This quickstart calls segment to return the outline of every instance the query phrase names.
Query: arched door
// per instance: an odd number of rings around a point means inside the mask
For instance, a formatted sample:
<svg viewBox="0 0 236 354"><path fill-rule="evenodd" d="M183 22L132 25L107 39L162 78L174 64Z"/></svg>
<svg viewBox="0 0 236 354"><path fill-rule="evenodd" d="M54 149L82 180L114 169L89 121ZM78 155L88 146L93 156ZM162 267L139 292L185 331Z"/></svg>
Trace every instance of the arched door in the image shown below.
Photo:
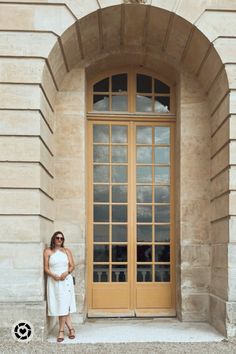
<svg viewBox="0 0 236 354"><path fill-rule="evenodd" d="M93 83L90 95L91 112L88 116L88 251L88 316L152 316L175 315L174 231L174 117L171 111L171 88L161 81L145 73L136 73L134 71L110 76Z"/></svg>

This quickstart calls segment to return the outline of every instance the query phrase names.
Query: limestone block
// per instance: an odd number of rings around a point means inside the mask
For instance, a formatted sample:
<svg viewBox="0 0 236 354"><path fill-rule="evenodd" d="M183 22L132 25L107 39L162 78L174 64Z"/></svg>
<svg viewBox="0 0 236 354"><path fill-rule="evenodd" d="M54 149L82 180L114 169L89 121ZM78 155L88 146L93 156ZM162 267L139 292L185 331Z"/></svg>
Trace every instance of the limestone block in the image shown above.
<svg viewBox="0 0 236 354"><path fill-rule="evenodd" d="M85 264L85 257L86 245L83 243L79 243L77 242L73 244L69 242L67 242L67 247L69 247L70 248L73 255L73 259L74 259L75 266L78 272L78 267L84 266Z"/></svg>
<svg viewBox="0 0 236 354"><path fill-rule="evenodd" d="M99 4L101 8L111 7L111 5L113 6L112 7L116 5L120 5L124 3L122 0L112 0L112 4L111 1L109 0L98 0Z"/></svg>
<svg viewBox="0 0 236 354"><path fill-rule="evenodd" d="M189 294L187 293L182 295L182 317L183 321L206 321L208 317L209 301L209 295L207 294Z"/></svg>
<svg viewBox="0 0 236 354"><path fill-rule="evenodd" d="M49 220L54 220L55 214L53 207L53 199L48 197L46 194L42 193L40 193L40 215L45 216L45 217L51 219Z"/></svg>
<svg viewBox="0 0 236 354"><path fill-rule="evenodd" d="M211 271L211 293L223 299L227 300L228 296L228 274L227 269L223 268L217 268L213 267Z"/></svg>
<svg viewBox="0 0 236 354"><path fill-rule="evenodd" d="M230 94L229 94L225 96L225 97L221 102L221 103L218 107L213 113L211 117L211 130L212 134L213 134L227 117L229 115L230 111L230 103L231 97L230 99Z"/></svg>
<svg viewBox="0 0 236 354"><path fill-rule="evenodd" d="M211 220L214 221L223 217L225 217L229 215L229 198L228 194L224 194L213 200L211 204Z"/></svg>
<svg viewBox="0 0 236 354"><path fill-rule="evenodd" d="M32 6L25 4L1 4L0 9L0 21L2 30L26 30L31 31L36 30L45 31L43 30L55 32L60 36L74 21L74 17L70 12L65 6L49 5L46 6L41 4Z"/></svg>
<svg viewBox="0 0 236 354"><path fill-rule="evenodd" d="M190 215L190 220L187 222L181 222L181 232L182 244L186 244L187 245L192 243L197 244L204 244L210 241L210 224L204 220L199 219L199 221L198 222L194 222L192 221L192 217ZM209 213L207 210L207 215L209 215Z"/></svg>
<svg viewBox="0 0 236 354"><path fill-rule="evenodd" d="M50 53L48 57L48 61L58 86L60 85L60 84L67 72L67 70L63 56L61 48L58 41L57 41L51 49Z"/></svg>
<svg viewBox="0 0 236 354"><path fill-rule="evenodd" d="M230 102L229 113L233 114L236 113L236 94L235 89L234 91L230 91Z"/></svg>
<svg viewBox="0 0 236 354"><path fill-rule="evenodd" d="M229 146L229 155L230 153L229 159L230 164L234 164L232 165L236 164L236 141L232 140L234 141L230 141Z"/></svg>
<svg viewBox="0 0 236 354"><path fill-rule="evenodd" d="M0 163L0 183L1 187L22 188L40 188L40 170L42 167L38 164L18 163L20 164L6 163Z"/></svg>
<svg viewBox="0 0 236 354"><path fill-rule="evenodd" d="M211 155L213 155L224 145L228 142L229 138L229 119L227 119L220 127L216 132L212 138L211 141Z"/></svg>
<svg viewBox="0 0 236 354"><path fill-rule="evenodd" d="M61 85L61 91L78 91L82 93L86 91L85 82L85 70L84 68L80 68L76 67L72 69L71 69L69 73L65 75L64 79Z"/></svg>
<svg viewBox="0 0 236 354"><path fill-rule="evenodd" d="M229 135L230 139L236 139L236 115L230 115L229 120Z"/></svg>
<svg viewBox="0 0 236 354"><path fill-rule="evenodd" d="M202 292L207 292L209 289L210 279L211 275L210 271L210 267L191 267L187 268L184 268L181 272L181 277L182 279L181 284L181 288L183 292L194 292L194 291L199 293Z"/></svg>
<svg viewBox="0 0 236 354"><path fill-rule="evenodd" d="M6 83L10 82L21 83L40 83L45 63L45 59L35 58L36 59L28 58L8 58L0 58L0 80L2 83L6 82Z"/></svg>
<svg viewBox="0 0 236 354"><path fill-rule="evenodd" d="M227 316L229 323L236 323L236 302L228 302L226 305L227 312Z"/></svg>
<svg viewBox="0 0 236 354"><path fill-rule="evenodd" d="M84 222L81 224L75 221L58 220L56 219L54 223L54 229L57 230L63 230L63 232L70 241L72 243L77 243L75 242L84 243L85 241L85 233L86 221L84 218Z"/></svg>
<svg viewBox="0 0 236 354"><path fill-rule="evenodd" d="M224 268L227 273L226 267L227 269L228 261L228 248L227 244L223 243L225 244L212 244L212 267L217 268Z"/></svg>
<svg viewBox="0 0 236 354"><path fill-rule="evenodd" d="M226 302L220 298L210 294L209 319L210 322L217 330L226 335Z"/></svg>
<svg viewBox="0 0 236 354"><path fill-rule="evenodd" d="M199 245L201 244L191 244L193 245L188 244L190 245L185 245L181 247L181 268L184 269L190 267L192 267L190 268L202 266L200 267L209 266L210 264L210 248L209 244Z"/></svg>
<svg viewBox="0 0 236 354"><path fill-rule="evenodd" d="M36 57L40 57L47 58L50 52L57 40L57 36L55 34L48 32L44 32L40 33L36 32L10 32L6 30L1 32L0 43L0 54L4 56L10 56L29 57L27 56Z"/></svg>
<svg viewBox="0 0 236 354"><path fill-rule="evenodd" d="M32 242L32 240L38 243L41 239L41 235L45 235L45 227L50 221L43 219L39 216L23 215L18 216L16 215L0 215L1 239L2 242Z"/></svg>
<svg viewBox="0 0 236 354"><path fill-rule="evenodd" d="M1 269L7 269L7 262L10 268L15 269L15 270L20 269L24 270L31 269L29 270L38 269L42 269L43 265L42 248L42 243L5 243L1 246L0 253L0 265ZM32 263L32 259L34 260Z"/></svg>
<svg viewBox="0 0 236 354"><path fill-rule="evenodd" d="M227 144L213 156L211 166L211 176L214 177L219 173L225 168L229 165L229 145Z"/></svg>
<svg viewBox="0 0 236 354"><path fill-rule="evenodd" d="M145 8L142 6L137 5L134 5L130 6L126 6L125 8L124 25L124 44L126 45L137 46L141 46L143 41L143 30L146 23L145 22L146 18L146 14L144 10ZM139 24L137 27L137 23Z"/></svg>
<svg viewBox="0 0 236 354"><path fill-rule="evenodd" d="M65 199L55 199L54 203L55 213L55 219L57 220L71 222L77 222L81 224L83 224L86 216L85 213L85 207L84 202L79 199L73 198L69 198Z"/></svg>
<svg viewBox="0 0 236 354"><path fill-rule="evenodd" d="M216 108L222 100L227 93L229 89L229 87L227 75L224 69L223 70L216 78L209 90L208 95L211 108L212 111L216 109Z"/></svg>
<svg viewBox="0 0 236 354"><path fill-rule="evenodd" d="M187 200L187 197L182 204L181 207L181 218L182 222L190 223L191 225L195 225L201 222L206 224L209 223L209 207L205 207L209 205L209 200L208 198L202 199L191 199ZM204 213L202 212L204 209Z"/></svg>
<svg viewBox="0 0 236 354"><path fill-rule="evenodd" d="M39 112L31 111L15 111L1 110L1 116L0 135L40 135L40 121L42 117Z"/></svg>
<svg viewBox="0 0 236 354"><path fill-rule="evenodd" d="M218 37L214 42L214 46L217 51L218 52L223 63L228 63L232 62L233 63L235 62L236 50L235 43L236 45L236 39L235 37L229 38L231 37L222 37L224 38ZM227 3L223 4L226 5L226 4Z"/></svg>
<svg viewBox="0 0 236 354"><path fill-rule="evenodd" d="M229 268L228 273L228 300L231 301L236 301L236 267L234 266L233 268L233 266ZM234 253L233 257L235 258L235 249L233 253ZM229 255L230 260L232 257L232 255Z"/></svg>
<svg viewBox="0 0 236 354"><path fill-rule="evenodd" d="M230 223L228 219L221 219L214 222L211 225L211 233L212 243L225 243L229 242L230 230Z"/></svg>
<svg viewBox="0 0 236 354"><path fill-rule="evenodd" d="M54 79L53 75L49 70L48 64L47 66L45 62L45 64L43 68L42 76L41 78L42 86L45 92L45 94L51 105L54 109L56 99L57 89L53 80Z"/></svg>
<svg viewBox="0 0 236 354"><path fill-rule="evenodd" d="M216 176L216 177L212 179L211 184L211 199L213 199L224 193L228 192L229 188L229 171L228 169L217 175Z"/></svg>
<svg viewBox="0 0 236 354"><path fill-rule="evenodd" d="M218 74L222 67L222 62L218 54L214 49L213 46L212 48L209 53L209 54L203 64L199 73L199 78L206 92L207 92L215 79L217 74Z"/></svg>
<svg viewBox="0 0 236 354"><path fill-rule="evenodd" d="M64 113L77 115L77 117L84 117L85 115L85 105L84 94L78 91L73 91L69 92L59 92L57 96L57 101L56 112L59 113Z"/></svg>
<svg viewBox="0 0 236 354"><path fill-rule="evenodd" d="M177 4L177 0L171 0L167 2L164 0L152 0L152 6L155 7L161 8L169 11L173 11L175 8Z"/></svg>
<svg viewBox="0 0 236 354"><path fill-rule="evenodd" d="M81 58L81 54L79 46L78 37L76 31L76 27L74 23L73 25L66 30L61 38L62 43L66 58L68 65L70 69L79 62Z"/></svg>
<svg viewBox="0 0 236 354"><path fill-rule="evenodd" d="M40 217L40 236L43 243L44 241L44 247L49 240L48 248L50 245L50 240L52 235L54 231L54 226L53 221Z"/></svg>
<svg viewBox="0 0 236 354"><path fill-rule="evenodd" d="M228 245L228 251L229 261L228 263L229 267L232 267L236 268L236 244L230 243ZM236 276L236 273L235 274Z"/></svg>
<svg viewBox="0 0 236 354"><path fill-rule="evenodd" d="M205 0L192 1L186 0L182 0L184 1L179 2L177 7L176 8L176 14L185 19L191 23L194 23L206 8L208 4L207 4Z"/></svg>
<svg viewBox="0 0 236 354"><path fill-rule="evenodd" d="M65 0L64 2L66 3L76 16L79 19L88 15L93 12L94 12L99 9L98 1L96 0L88 0L90 1L84 0L75 1L71 0ZM115 0L111 1L113 2Z"/></svg>
<svg viewBox="0 0 236 354"><path fill-rule="evenodd" d="M2 272L0 288L0 301L9 302L16 301L25 301L23 302L32 301L40 301L44 300L43 276L43 269L8 269L8 272Z"/></svg>
<svg viewBox="0 0 236 354"><path fill-rule="evenodd" d="M222 36L234 36L236 31L236 25L235 16L236 16L235 12L228 11L224 11L224 16L222 16L222 12L220 11L209 10L204 12L195 24L198 29L206 35L206 36L211 42L215 40L217 37ZM225 26L225 23L227 23L227 26Z"/></svg>
<svg viewBox="0 0 236 354"><path fill-rule="evenodd" d="M117 48L120 46L121 36L121 8L119 7L107 7L101 12L102 20L102 25L103 43L105 50L109 50ZM105 1L109 2L111 1L107 0Z"/></svg>
<svg viewBox="0 0 236 354"><path fill-rule="evenodd" d="M100 42L99 29L98 18L98 14L99 13L96 12L92 13L88 16L81 19L79 23L79 27L81 32L81 37L84 54L86 58L90 58L97 54L100 50Z"/></svg>

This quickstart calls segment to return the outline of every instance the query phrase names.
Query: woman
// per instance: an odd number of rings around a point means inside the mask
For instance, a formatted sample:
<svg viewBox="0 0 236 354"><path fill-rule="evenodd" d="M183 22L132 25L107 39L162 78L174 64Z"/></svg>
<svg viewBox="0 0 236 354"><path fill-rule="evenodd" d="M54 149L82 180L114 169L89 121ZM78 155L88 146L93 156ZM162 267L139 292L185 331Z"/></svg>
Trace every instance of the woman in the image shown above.
<svg viewBox="0 0 236 354"><path fill-rule="evenodd" d="M69 335L67 336L71 339L75 339L75 331L71 323L70 313L76 312L76 308L75 299L73 279L71 273L74 269L74 263L72 254L69 249L64 247L64 243L65 239L63 233L58 231L53 234L49 248L45 249L44 254L44 271L48 274L47 285L48 315L51 316L59 316L59 331L57 339L57 342L62 342L64 339L64 328L66 323L69 330Z"/></svg>

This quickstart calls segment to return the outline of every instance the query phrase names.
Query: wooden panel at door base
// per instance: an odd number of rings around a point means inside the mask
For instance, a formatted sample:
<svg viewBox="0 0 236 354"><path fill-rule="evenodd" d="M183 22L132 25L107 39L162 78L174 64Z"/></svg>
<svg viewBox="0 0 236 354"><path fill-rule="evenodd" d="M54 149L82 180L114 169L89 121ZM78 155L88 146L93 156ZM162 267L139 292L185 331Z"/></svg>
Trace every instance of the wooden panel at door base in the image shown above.
<svg viewBox="0 0 236 354"><path fill-rule="evenodd" d="M171 294L172 294L171 284L149 284L151 285L146 284L141 286L137 286L136 293L137 304L136 308L139 309L156 309L160 308L164 309L167 308L171 308L173 307L172 298Z"/></svg>
<svg viewBox="0 0 236 354"><path fill-rule="evenodd" d="M93 288L92 293L92 308L95 309L129 309L129 301L128 286L122 286L112 287L110 284L110 288L108 287L104 287L98 288L100 287Z"/></svg>

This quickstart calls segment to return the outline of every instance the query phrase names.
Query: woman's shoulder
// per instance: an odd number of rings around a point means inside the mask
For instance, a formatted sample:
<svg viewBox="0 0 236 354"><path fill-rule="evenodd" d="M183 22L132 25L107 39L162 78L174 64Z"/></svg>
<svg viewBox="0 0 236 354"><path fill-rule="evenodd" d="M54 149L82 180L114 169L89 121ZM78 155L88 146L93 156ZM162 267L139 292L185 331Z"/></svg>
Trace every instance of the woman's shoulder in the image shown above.
<svg viewBox="0 0 236 354"><path fill-rule="evenodd" d="M44 249L44 254L47 255L51 255L53 253L50 247L48 247Z"/></svg>
<svg viewBox="0 0 236 354"><path fill-rule="evenodd" d="M65 252L67 252L71 253L70 249L66 247L64 247Z"/></svg>

